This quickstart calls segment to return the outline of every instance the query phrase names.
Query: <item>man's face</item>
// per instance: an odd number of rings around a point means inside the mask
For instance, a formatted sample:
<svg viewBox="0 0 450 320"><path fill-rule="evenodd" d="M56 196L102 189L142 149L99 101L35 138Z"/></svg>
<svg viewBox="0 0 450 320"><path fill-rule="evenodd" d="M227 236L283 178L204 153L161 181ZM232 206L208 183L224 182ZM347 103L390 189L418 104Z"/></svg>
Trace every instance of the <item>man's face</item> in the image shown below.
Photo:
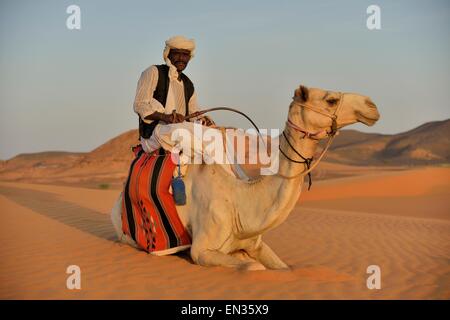
<svg viewBox="0 0 450 320"><path fill-rule="evenodd" d="M178 72L181 72L186 68L188 63L190 59L190 51L185 49L171 49L169 53L168 57L172 64L176 67Z"/></svg>

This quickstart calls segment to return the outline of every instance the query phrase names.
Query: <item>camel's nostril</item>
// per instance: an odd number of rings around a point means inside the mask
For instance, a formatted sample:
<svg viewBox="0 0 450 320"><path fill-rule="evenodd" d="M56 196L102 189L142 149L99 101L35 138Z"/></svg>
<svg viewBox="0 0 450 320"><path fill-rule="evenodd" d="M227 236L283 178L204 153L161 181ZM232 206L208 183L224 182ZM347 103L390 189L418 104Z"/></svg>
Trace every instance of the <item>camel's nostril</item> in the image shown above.
<svg viewBox="0 0 450 320"><path fill-rule="evenodd" d="M366 99L365 101L366 105L367 105L372 108L376 108L375 102L374 104L370 99Z"/></svg>

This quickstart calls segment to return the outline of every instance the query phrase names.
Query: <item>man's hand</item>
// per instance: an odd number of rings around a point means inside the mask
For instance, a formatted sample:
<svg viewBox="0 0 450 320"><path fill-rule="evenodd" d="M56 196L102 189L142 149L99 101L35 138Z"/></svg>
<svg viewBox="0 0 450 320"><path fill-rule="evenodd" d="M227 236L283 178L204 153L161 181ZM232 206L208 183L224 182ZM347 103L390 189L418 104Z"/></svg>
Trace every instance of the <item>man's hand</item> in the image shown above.
<svg viewBox="0 0 450 320"><path fill-rule="evenodd" d="M199 120L201 121L203 125L208 126L214 126L215 124L213 120L209 117L208 116L204 116Z"/></svg>
<svg viewBox="0 0 450 320"><path fill-rule="evenodd" d="M179 123L184 121L185 116L181 114L174 112L172 113L173 119L172 123Z"/></svg>
<svg viewBox="0 0 450 320"><path fill-rule="evenodd" d="M167 123L179 123L184 121L184 116L181 114L174 112L171 114L164 114L164 118L163 121Z"/></svg>
<svg viewBox="0 0 450 320"><path fill-rule="evenodd" d="M154 120L163 121L167 123L179 123L184 121L184 117L182 114L176 113L175 110L172 114L168 114L157 112L152 113L152 114L147 116L145 119L150 120Z"/></svg>

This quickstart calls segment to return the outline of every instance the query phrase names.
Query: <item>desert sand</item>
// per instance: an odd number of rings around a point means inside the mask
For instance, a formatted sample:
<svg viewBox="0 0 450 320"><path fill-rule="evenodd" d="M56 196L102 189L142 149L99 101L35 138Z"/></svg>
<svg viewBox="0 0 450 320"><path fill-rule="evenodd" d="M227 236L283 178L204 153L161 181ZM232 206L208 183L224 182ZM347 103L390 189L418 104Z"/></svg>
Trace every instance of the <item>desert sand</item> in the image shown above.
<svg viewBox="0 0 450 320"><path fill-rule="evenodd" d="M450 168L436 168L406 170L358 169L355 175L314 182L311 192L303 191L298 204L285 223L264 235L264 239L292 269L285 271L240 271L219 267L204 267L193 264L187 253L162 257L153 256L117 242L108 215L120 190L101 190L53 185L0 182L1 241L0 254L0 298L5 299L422 299L450 299ZM77 264L81 269L81 290L66 289L66 267ZM381 290L368 290L366 267L377 264L381 269Z"/></svg>

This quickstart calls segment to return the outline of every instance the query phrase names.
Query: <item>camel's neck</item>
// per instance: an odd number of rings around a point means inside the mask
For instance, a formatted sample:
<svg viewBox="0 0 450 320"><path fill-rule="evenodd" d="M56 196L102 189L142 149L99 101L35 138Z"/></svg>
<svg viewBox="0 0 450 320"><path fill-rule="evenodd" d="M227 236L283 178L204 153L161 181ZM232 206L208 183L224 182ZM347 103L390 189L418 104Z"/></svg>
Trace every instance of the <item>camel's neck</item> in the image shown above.
<svg viewBox="0 0 450 320"><path fill-rule="evenodd" d="M306 165L292 162L279 152L279 174L265 176L257 183L251 186L250 193L254 196L248 200L253 203L244 210L240 210L239 221L241 227L239 231L243 236L249 236L259 234L269 229L276 227L285 220L297 202L299 197L304 179L304 175L298 175L306 170ZM287 129L286 135L292 145L303 157L308 158L312 157L317 147L317 141L308 139L294 139ZM294 160L303 161L289 145L282 134L279 138L280 147L287 156ZM291 179L282 178L282 176L288 177L297 176L297 178Z"/></svg>

